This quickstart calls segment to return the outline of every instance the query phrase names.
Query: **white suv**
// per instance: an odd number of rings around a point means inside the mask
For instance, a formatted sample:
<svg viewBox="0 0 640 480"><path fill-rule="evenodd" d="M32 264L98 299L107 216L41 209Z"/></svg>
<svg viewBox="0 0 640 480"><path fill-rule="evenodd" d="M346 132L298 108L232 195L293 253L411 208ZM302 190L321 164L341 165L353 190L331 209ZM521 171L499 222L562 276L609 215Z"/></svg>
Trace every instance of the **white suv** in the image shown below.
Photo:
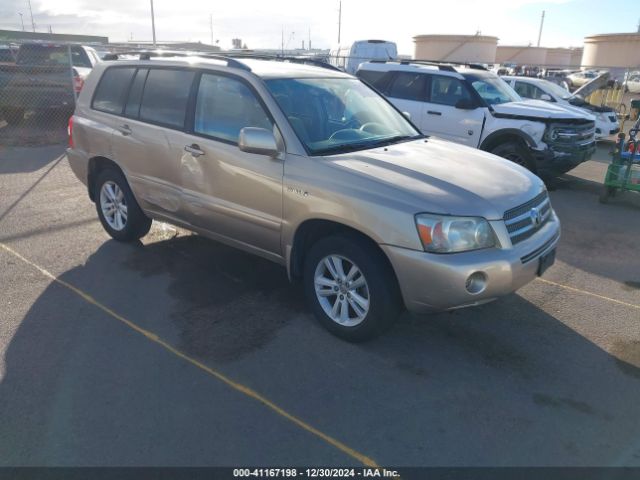
<svg viewBox="0 0 640 480"><path fill-rule="evenodd" d="M595 136L597 140L603 139L619 133L620 125L615 110L605 105L597 106L588 102L584 99L598 89L603 87L608 80L608 75L602 75L581 87L572 93L560 86L547 80L528 77L503 76L502 79L515 89L522 98L541 100L554 103L568 109L578 109L594 116L596 128Z"/></svg>
<svg viewBox="0 0 640 480"><path fill-rule="evenodd" d="M590 158L595 150L595 135L594 117L586 112L571 110L542 101L525 101L508 85L496 75L480 66L471 65L464 67L426 62L367 62L360 66L356 76L384 94L401 111L406 112L423 133L488 151L525 166L545 178L564 173Z"/></svg>

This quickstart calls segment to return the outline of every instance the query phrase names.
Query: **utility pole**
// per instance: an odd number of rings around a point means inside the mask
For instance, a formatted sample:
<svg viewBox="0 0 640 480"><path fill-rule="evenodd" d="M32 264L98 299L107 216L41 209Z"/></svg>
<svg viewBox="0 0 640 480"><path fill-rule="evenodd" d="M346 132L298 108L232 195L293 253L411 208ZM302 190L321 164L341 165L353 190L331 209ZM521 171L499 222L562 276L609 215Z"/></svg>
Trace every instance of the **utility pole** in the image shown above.
<svg viewBox="0 0 640 480"><path fill-rule="evenodd" d="M281 53L283 57L284 55L284 26L282 26L281 37Z"/></svg>
<svg viewBox="0 0 640 480"><path fill-rule="evenodd" d="M340 0L339 3L339 12L338 31L338 45L340 44L341 40L341 7L342 1Z"/></svg>
<svg viewBox="0 0 640 480"><path fill-rule="evenodd" d="M35 23L34 21L32 9L30 0L28 0L28 4L30 13L31 20L33 33L34 31L35 33Z"/></svg>
<svg viewBox="0 0 640 480"><path fill-rule="evenodd" d="M18 14L20 17L22 27L22 31L25 31L23 18L23 14L22 13L18 13Z"/></svg>
<svg viewBox="0 0 640 480"><path fill-rule="evenodd" d="M541 39L545 15L545 11L543 9L542 13L539 32L538 38L537 47L540 47Z"/></svg>
<svg viewBox="0 0 640 480"><path fill-rule="evenodd" d="M151 10L152 31L153 46L155 47L156 45L156 39L155 24L154 11L154 7L153 0L150 0Z"/></svg>
<svg viewBox="0 0 640 480"><path fill-rule="evenodd" d="M212 14L210 14L210 42L212 46L213 44L213 27Z"/></svg>

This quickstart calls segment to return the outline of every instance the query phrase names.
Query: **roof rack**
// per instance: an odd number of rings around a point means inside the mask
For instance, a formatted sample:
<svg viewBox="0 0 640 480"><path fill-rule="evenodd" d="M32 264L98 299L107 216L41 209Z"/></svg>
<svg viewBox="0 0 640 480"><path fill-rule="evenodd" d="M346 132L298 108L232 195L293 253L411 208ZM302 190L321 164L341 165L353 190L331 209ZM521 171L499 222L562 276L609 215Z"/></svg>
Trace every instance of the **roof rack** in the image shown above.
<svg viewBox="0 0 640 480"><path fill-rule="evenodd" d="M287 62L310 65L335 71L341 71L340 69L320 59L302 56L274 55L250 53L245 54L243 53L235 53L229 56L236 58L244 58L262 60Z"/></svg>
<svg viewBox="0 0 640 480"><path fill-rule="evenodd" d="M456 72L454 66L465 66L471 69L482 70L487 70L484 66L476 63L454 62L442 61L420 60L370 60L370 63L389 63L394 62L403 65L417 64L438 67L438 70Z"/></svg>
<svg viewBox="0 0 640 480"><path fill-rule="evenodd" d="M150 51L129 51L113 53L109 53L102 58L105 60L118 60L120 56L127 55L134 55L138 56L140 60L150 60L151 58L166 57L184 57L193 56L210 59L226 61L228 67L243 69L241 70L251 71L250 67L243 63L229 56L218 54L212 54L200 52L179 51L159 50L152 50Z"/></svg>
<svg viewBox="0 0 640 480"><path fill-rule="evenodd" d="M470 62L441 61L435 60L412 60L409 62L422 64L423 63L437 65L448 65L453 66L458 65L467 67L471 69L482 70L488 70L482 64Z"/></svg>

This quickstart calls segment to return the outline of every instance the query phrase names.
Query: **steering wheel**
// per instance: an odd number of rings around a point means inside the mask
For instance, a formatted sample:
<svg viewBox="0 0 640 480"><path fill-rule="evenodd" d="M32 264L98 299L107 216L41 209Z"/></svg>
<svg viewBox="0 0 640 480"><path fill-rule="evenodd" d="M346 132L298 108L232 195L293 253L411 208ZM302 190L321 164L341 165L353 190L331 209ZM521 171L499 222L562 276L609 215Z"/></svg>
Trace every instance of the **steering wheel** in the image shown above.
<svg viewBox="0 0 640 480"><path fill-rule="evenodd" d="M369 116L361 110L360 111L354 112L346 122L344 126L355 129L359 127L357 126L361 124L364 120L366 125L366 118L361 118Z"/></svg>
<svg viewBox="0 0 640 480"><path fill-rule="evenodd" d="M359 131L355 129L342 129L338 130L331 135L328 140L349 140L361 137L358 134Z"/></svg>
<svg viewBox="0 0 640 480"><path fill-rule="evenodd" d="M381 134L388 133L388 129L382 124L378 122L367 122L361 126L359 130L365 132L376 134Z"/></svg>

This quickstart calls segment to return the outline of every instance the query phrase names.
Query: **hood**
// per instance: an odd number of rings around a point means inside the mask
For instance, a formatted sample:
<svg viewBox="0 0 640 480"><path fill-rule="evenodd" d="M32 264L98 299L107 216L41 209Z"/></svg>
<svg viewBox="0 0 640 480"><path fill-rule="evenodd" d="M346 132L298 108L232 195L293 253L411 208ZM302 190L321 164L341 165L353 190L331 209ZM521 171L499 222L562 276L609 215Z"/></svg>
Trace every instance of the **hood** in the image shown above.
<svg viewBox="0 0 640 480"><path fill-rule="evenodd" d="M578 109L567 109L566 107L540 100L525 100L517 102L510 102L501 104L493 105L494 116L501 117L507 117L527 119L549 119L553 120L557 119L568 120L594 120L587 113Z"/></svg>
<svg viewBox="0 0 640 480"><path fill-rule="evenodd" d="M610 72L605 72L587 83L573 92L573 97L579 96L585 98L597 90L602 88L606 86L610 78Z"/></svg>
<svg viewBox="0 0 640 480"><path fill-rule="evenodd" d="M353 194L370 199L375 204L393 205L397 208L414 213L425 212L465 216L480 216L490 220L501 220L505 211L531 200L545 188L542 180L527 170L509 161L482 151L431 137L426 140L418 140L369 150L324 157L324 163L332 169L327 174L332 182L339 181L345 189L358 190ZM337 174L334 169L341 170Z"/></svg>

